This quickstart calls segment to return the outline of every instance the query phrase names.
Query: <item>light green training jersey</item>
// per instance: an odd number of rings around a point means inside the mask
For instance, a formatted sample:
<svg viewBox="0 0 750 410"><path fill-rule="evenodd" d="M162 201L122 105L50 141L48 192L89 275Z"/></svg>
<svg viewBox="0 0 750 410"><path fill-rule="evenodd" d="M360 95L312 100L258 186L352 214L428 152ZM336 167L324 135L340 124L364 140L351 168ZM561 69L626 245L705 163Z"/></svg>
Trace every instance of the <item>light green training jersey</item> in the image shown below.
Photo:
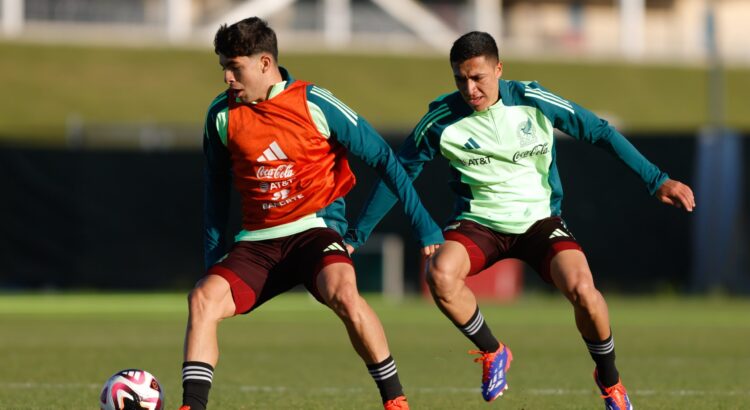
<svg viewBox="0 0 750 410"><path fill-rule="evenodd" d="M588 142L604 148L621 160L643 180L651 194L669 177L639 153L625 138L604 120L578 105L548 91L535 82L524 82L499 80L500 98L495 104L482 111L474 111L457 92L439 97L429 105L429 109L407 139L399 154L400 160L411 177L416 178L425 162L433 159L438 153L448 160L453 176L451 187L457 196L454 219L468 219L499 232L511 234L523 233L538 220L561 214L562 186L556 167L554 129L559 129L576 139ZM360 216L348 232L346 240L354 246L363 244L374 227L394 204L395 198L383 184L379 182Z"/></svg>

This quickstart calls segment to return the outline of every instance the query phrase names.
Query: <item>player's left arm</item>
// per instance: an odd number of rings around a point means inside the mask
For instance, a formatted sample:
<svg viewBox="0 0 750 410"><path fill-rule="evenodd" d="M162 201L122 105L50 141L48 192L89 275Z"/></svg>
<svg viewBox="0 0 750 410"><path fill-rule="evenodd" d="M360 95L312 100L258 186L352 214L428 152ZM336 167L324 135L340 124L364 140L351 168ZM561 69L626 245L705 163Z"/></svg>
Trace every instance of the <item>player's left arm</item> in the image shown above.
<svg viewBox="0 0 750 410"><path fill-rule="evenodd" d="M227 124L226 95L220 95L212 103L206 118L203 141L203 148L205 160L204 169L204 265L207 270L224 255L227 249L226 229L228 224L231 186L231 162L229 153L226 147L226 122Z"/></svg>
<svg viewBox="0 0 750 410"><path fill-rule="evenodd" d="M375 169L383 181L401 202L422 247L442 243L443 239L441 230L424 207L409 177L391 148L366 120L327 91L316 86L312 86L308 93L309 101L317 105L323 115L329 138L343 145L349 152L363 160L366 164Z"/></svg>
<svg viewBox="0 0 750 410"><path fill-rule="evenodd" d="M588 142L604 149L620 160L643 180L651 194L664 203L685 209L690 212L695 206L694 194L688 185L672 179L647 159L619 132L605 120L600 118L590 111L575 103L564 99L552 93L535 83L527 85L525 95L532 98L552 121L555 127L577 139Z"/></svg>

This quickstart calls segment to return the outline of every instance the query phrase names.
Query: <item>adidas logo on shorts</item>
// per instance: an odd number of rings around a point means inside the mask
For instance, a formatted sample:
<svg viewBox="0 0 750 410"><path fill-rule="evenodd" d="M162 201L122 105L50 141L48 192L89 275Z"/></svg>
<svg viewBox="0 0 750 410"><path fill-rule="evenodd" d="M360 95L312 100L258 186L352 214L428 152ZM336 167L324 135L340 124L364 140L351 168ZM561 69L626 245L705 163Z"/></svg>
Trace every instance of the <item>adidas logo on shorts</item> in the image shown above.
<svg viewBox="0 0 750 410"><path fill-rule="evenodd" d="M461 223L459 221L458 223L452 224L445 227L444 230L445 231L457 229L459 227Z"/></svg>
<svg viewBox="0 0 750 410"><path fill-rule="evenodd" d="M570 237L570 235L558 228L554 231L552 233L549 238L550 239L557 237Z"/></svg>
<svg viewBox="0 0 750 410"><path fill-rule="evenodd" d="M323 252L334 251L341 251L346 252L346 250L338 243L334 242L330 244Z"/></svg>

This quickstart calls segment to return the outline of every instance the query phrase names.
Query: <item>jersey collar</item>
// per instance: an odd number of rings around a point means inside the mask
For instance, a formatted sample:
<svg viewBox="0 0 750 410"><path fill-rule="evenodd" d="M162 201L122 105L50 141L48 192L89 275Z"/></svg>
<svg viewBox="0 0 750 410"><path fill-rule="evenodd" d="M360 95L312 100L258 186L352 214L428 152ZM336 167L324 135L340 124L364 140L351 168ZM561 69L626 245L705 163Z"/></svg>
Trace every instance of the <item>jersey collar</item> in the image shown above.
<svg viewBox="0 0 750 410"><path fill-rule="evenodd" d="M295 80L291 75L288 70L283 67L284 66L279 66L279 70L281 74L282 78L282 80L287 82L287 84L292 84Z"/></svg>
<svg viewBox="0 0 750 410"><path fill-rule="evenodd" d="M499 89L500 97L497 103L501 103L504 105L511 105L510 97L511 99L510 87L507 81L503 80L504 79L499 79ZM497 104L492 104L495 105Z"/></svg>
<svg viewBox="0 0 750 410"><path fill-rule="evenodd" d="M288 71L284 67L280 66L278 67L282 77L282 81L277 83L273 85L269 91L268 98L269 100L273 98L288 88L295 80Z"/></svg>

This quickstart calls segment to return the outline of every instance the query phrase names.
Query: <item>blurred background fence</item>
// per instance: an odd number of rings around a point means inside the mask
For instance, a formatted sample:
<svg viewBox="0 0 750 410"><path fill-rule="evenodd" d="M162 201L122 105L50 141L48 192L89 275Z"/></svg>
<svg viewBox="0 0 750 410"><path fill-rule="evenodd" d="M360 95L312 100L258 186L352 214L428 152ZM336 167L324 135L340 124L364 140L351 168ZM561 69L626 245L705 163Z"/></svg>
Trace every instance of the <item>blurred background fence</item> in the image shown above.
<svg viewBox="0 0 750 410"><path fill-rule="evenodd" d="M705 32L715 30L721 56L726 61L750 62L745 23L750 12L750 3L744 0L233 0L0 0L3 32L8 38L30 38L56 41L145 44L161 41L177 44L207 44L220 23L236 21L252 14L267 18L279 34L281 46L289 51L328 50L398 52L445 52L458 34L475 29L488 31L501 40L502 49L513 55L600 58L625 57L634 59L693 60L708 56Z"/></svg>
<svg viewBox="0 0 750 410"><path fill-rule="evenodd" d="M453 40L463 32L481 28L498 38L507 79L538 80L554 91L589 108L616 124L649 159L696 190L698 207L692 215L672 209L649 197L641 182L605 152L558 135L558 164L565 188L564 217L584 248L601 287L629 291L750 293L750 197L747 135L750 131L750 47L747 42L750 2L741 0L476 0L468 1L356 0L0 0L0 92L0 288L187 288L201 275L202 178L201 129L206 106L222 89L221 74L210 42L217 25L257 14L268 19L279 35L282 62L294 75L330 89L380 129L396 149L434 97L454 88L445 55ZM443 223L452 208L446 164L430 164L416 184L429 210ZM420 289L418 249L400 211L394 209L379 227L379 232L395 234L404 241L404 290L413 292ZM355 216L376 177L358 161L352 160L359 183L348 199L348 215ZM384 264L364 255L358 266L361 277L384 277ZM385 290L384 282L360 280L367 289ZM527 288L541 285L532 273L525 276Z"/></svg>

